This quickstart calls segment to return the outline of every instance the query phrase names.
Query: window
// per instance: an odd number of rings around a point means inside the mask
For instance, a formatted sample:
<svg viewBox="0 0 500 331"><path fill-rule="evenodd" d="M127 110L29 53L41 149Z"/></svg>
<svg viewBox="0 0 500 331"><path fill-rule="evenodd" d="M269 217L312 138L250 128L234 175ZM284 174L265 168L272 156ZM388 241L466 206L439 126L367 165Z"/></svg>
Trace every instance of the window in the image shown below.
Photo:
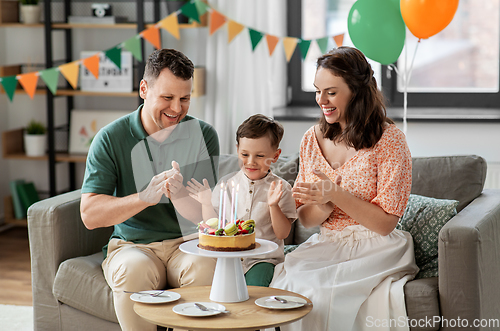
<svg viewBox="0 0 500 331"><path fill-rule="evenodd" d="M396 75L395 71L376 62L371 61L377 79L389 102L389 106L402 107L404 86L402 76L407 58L407 68L411 65L414 54L413 68L408 86L408 103L409 107L500 108L499 75L500 24L499 26L500 0L481 0L481 5L471 0L460 0L458 9L453 20L444 30L429 38L421 40L417 47L417 39L407 29L405 50L401 53L397 65L401 75ZM314 39L344 33L344 45L352 45L347 29L347 19L350 8L356 0L289 0L288 15L288 28L290 36L299 36L304 39ZM322 53L313 41L306 60L302 61L297 51L289 63L289 81L291 88L291 105L314 105L313 84L316 58ZM329 48L336 47L331 37Z"/></svg>

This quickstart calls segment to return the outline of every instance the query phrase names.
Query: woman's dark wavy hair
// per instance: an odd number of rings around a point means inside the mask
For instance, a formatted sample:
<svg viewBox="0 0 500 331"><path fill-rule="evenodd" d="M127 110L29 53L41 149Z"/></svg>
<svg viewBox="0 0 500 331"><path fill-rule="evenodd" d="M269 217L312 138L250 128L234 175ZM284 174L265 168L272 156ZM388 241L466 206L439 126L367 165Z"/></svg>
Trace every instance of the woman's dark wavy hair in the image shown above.
<svg viewBox="0 0 500 331"><path fill-rule="evenodd" d="M324 116L322 116L319 122L319 127L325 138L337 141L344 141L349 146L359 150L365 148L371 148L378 142L382 135L386 123L394 123L391 119L386 116L386 110L382 93L378 89L376 80L373 76L373 71L371 67L363 53L355 48L343 46L332 50L317 60L317 69L322 68L330 70L336 76L342 77L352 93L352 97L348 104L344 114L346 123L346 128L342 130L339 123L328 124Z"/></svg>

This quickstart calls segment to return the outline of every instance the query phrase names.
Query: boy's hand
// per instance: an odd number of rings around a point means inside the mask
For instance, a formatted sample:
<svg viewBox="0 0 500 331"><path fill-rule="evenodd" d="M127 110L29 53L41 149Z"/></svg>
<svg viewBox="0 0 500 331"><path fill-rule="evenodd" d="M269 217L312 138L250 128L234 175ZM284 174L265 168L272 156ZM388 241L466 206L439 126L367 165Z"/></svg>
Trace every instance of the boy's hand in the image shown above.
<svg viewBox="0 0 500 331"><path fill-rule="evenodd" d="M283 193L282 189L283 185L281 180L277 186L276 182L272 182L269 188L268 193L268 202L269 206L276 206L278 205L280 200Z"/></svg>
<svg viewBox="0 0 500 331"><path fill-rule="evenodd" d="M199 183L196 179L192 178L187 184L186 188L190 194L188 195L199 202L203 205L211 205L212 196L212 192L207 179L203 179L203 184Z"/></svg>

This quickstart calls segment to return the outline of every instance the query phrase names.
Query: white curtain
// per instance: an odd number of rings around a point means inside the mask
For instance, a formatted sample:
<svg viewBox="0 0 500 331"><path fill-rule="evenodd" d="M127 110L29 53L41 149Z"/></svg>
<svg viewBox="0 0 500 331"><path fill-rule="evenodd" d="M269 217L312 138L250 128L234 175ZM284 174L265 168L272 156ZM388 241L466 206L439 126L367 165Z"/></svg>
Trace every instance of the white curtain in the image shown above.
<svg viewBox="0 0 500 331"><path fill-rule="evenodd" d="M235 135L237 128L245 119L254 114L260 113L271 117L273 107L286 105L286 62L282 42L279 42L272 56L269 56L268 46L264 36L253 52L252 44L246 28L228 44L228 36L227 23L225 25L208 38L206 60L206 103L205 118L207 122L213 125L218 132L221 150L221 154L235 153ZM209 0L210 6L227 17L243 25L264 33L282 37L286 36L286 0Z"/></svg>

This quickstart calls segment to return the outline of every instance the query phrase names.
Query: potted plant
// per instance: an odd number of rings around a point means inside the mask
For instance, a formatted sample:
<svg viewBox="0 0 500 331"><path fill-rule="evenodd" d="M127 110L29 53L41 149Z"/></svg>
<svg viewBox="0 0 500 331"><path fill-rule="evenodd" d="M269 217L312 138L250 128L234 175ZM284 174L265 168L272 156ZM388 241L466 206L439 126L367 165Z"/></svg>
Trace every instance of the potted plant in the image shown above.
<svg viewBox="0 0 500 331"><path fill-rule="evenodd" d="M38 0L19 0L20 4L21 17L24 24L37 24L40 22L41 8L39 5Z"/></svg>
<svg viewBox="0 0 500 331"><path fill-rule="evenodd" d="M38 121L32 120L28 125L25 131L24 138L24 143L25 151L27 156L41 156L45 155L46 147L46 129L44 124Z"/></svg>

